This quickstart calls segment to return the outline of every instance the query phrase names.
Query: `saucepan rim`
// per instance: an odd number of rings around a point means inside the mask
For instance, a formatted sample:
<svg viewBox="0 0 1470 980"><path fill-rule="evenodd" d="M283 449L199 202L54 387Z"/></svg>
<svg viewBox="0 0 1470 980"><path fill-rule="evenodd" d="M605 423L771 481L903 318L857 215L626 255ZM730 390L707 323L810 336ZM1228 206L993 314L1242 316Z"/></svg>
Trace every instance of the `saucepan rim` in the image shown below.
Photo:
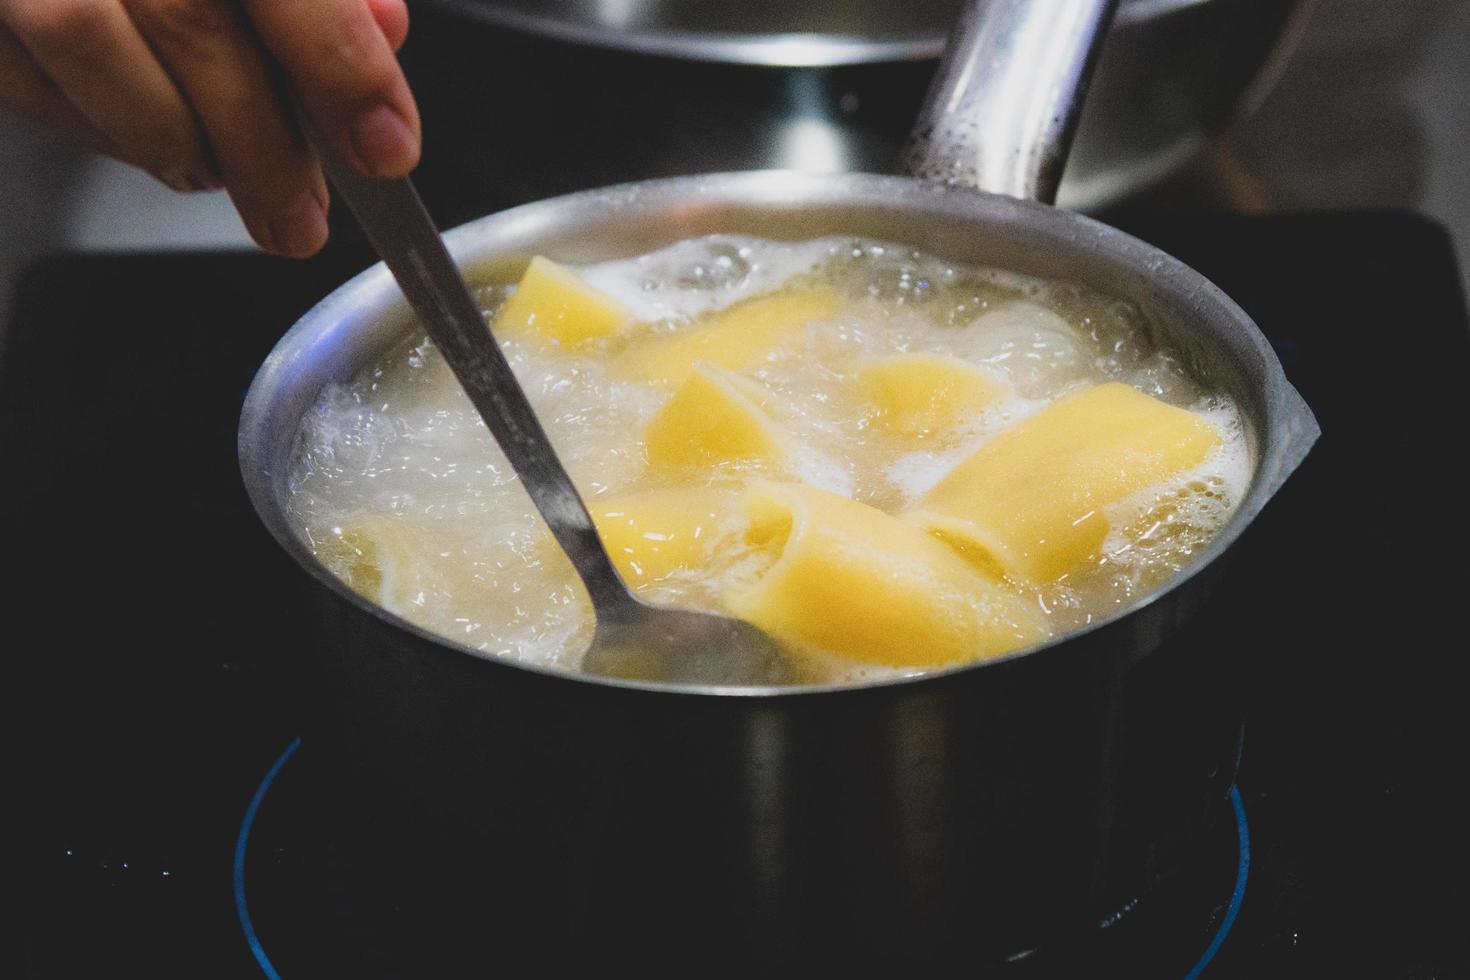
<svg viewBox="0 0 1470 980"><path fill-rule="evenodd" d="M744 171L633 182L545 199L475 219L446 233L449 250L461 267L519 255L521 250L497 242L553 229L567 212L641 209L652 215L675 206L802 209L844 205L860 210L926 208L976 225L978 230L1026 229L1059 246L1093 253L1119 269L1148 277L1149 289L1191 314L1192 322L1219 321L1236 333L1232 352L1239 373L1256 381L1257 404L1242 407L1257 439L1251 486L1226 525L1191 563L1137 601L1082 628L994 658L952 665L916 674L845 683L792 686L735 686L689 685L614 679L526 663L488 654L416 626L355 592L314 556L286 515L283 491L286 475L270 467L286 438L285 459L293 453L302 415L290 420L289 435L271 426L274 402L299 362L324 356L320 349L366 316L386 316L396 303L405 305L387 268L380 261L344 283L304 314L278 342L257 373L243 403L238 440L242 476L253 507L276 541L315 578L368 614L446 650L509 669L528 671L570 683L677 695L757 698L831 695L929 683L1065 649L1090 634L1134 616L1186 584L1229 549L1307 453L1320 431L1310 411L1287 379L1270 344L1243 310L1206 278L1155 247L1092 218L1044 204L904 177L869 174L818 175L786 171Z"/></svg>
<svg viewBox="0 0 1470 980"><path fill-rule="evenodd" d="M918 29L898 35L830 30L801 30L758 33L731 29L678 28L645 24L617 24L579 15L580 8L535 11L522 5L469 0L435 0L439 6L518 34L620 53L736 67L785 68L837 68L859 65L931 61L941 57L953 18L920 22ZM1128 30L1216 0L1123 0L1112 22L1112 31Z"/></svg>

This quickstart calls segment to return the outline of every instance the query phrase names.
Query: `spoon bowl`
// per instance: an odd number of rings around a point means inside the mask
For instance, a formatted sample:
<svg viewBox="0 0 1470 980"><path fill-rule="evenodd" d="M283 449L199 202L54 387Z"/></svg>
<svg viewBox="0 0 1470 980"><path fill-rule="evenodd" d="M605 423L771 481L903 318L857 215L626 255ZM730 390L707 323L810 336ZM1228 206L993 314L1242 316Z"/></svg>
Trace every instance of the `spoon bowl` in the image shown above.
<svg viewBox="0 0 1470 980"><path fill-rule="evenodd" d="M613 609L598 608L595 636L581 667L586 673L629 680L721 686L765 686L789 683L793 674L779 648L765 633L743 621L703 612L655 606L633 599L629 606Z"/></svg>

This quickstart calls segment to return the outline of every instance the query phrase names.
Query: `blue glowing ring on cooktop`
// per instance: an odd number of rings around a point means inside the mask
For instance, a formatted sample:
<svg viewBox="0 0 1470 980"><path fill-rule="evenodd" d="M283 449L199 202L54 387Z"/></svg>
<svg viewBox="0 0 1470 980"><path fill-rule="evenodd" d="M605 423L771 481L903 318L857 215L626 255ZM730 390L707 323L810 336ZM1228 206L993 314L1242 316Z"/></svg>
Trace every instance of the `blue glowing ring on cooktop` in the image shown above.
<svg viewBox="0 0 1470 980"><path fill-rule="evenodd" d="M233 890L236 912L249 948L265 976L271 980L282 980L256 935L249 912L245 889L244 873L249 837L263 799L284 766L300 747L301 740L299 736L290 742L268 770L248 804L237 835L233 863ZM1197 980L1212 961L1232 929L1244 898L1250 865L1250 835L1242 796L1238 787L1232 784L1228 792L1236 823L1238 848L1237 871L1232 893L1221 922L1205 951L1183 979Z"/></svg>

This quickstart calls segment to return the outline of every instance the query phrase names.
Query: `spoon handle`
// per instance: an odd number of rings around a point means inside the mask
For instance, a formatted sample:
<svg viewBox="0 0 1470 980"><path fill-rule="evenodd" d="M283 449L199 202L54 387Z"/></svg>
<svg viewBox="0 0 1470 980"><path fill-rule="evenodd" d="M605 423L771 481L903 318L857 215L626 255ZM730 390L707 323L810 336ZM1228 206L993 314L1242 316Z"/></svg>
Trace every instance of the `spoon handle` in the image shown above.
<svg viewBox="0 0 1470 980"><path fill-rule="evenodd" d="M365 179L316 146L323 168L395 278L427 332L459 380L590 593L599 617L634 602L609 558L585 506L458 271L411 181L407 179Z"/></svg>

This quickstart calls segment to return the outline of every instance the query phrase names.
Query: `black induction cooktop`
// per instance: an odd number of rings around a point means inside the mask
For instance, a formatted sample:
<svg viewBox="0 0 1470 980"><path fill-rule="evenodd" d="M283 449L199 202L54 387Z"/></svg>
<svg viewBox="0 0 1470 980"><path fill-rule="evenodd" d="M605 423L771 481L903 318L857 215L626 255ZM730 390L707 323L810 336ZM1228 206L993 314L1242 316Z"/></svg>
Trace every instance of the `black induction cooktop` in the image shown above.
<svg viewBox="0 0 1470 980"><path fill-rule="evenodd" d="M254 520L235 466L235 430L241 397L272 343L311 303L366 262L351 246L304 265L239 254L59 255L33 266L20 284L0 365L0 550L5 563L4 643L13 766L7 799L22 823L6 839L24 935L22 975L37 978L132 976L225 978L422 975L374 927L357 889L371 859L342 860L303 792L320 760L299 736L315 704L299 674L309 583ZM1470 737L1460 666L1468 531L1462 512L1470 332L1449 240L1437 226L1411 215L1379 213L1252 217L1153 216L1126 224L1214 279L1258 320L1325 430L1312 456L1248 534L1213 622L1239 649L1252 694L1243 765L1220 828L1191 871L1049 960L1014 964L1018 975L1243 978L1354 976L1404 980L1470 979L1470 795L1461 787Z"/></svg>

